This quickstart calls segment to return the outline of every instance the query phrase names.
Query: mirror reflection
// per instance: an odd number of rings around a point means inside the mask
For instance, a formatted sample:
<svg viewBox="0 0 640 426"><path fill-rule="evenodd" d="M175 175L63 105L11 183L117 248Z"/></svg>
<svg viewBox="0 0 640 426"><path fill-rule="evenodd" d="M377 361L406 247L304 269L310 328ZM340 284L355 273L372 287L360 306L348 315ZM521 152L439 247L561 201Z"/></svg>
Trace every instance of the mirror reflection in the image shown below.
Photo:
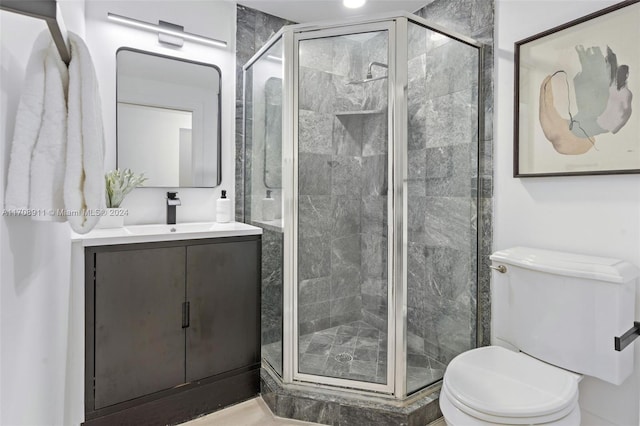
<svg viewBox="0 0 640 426"><path fill-rule="evenodd" d="M275 189L280 189L282 186L282 168L281 164L282 152L282 79L277 77L270 77L265 84L265 132L264 155L264 183L266 188Z"/></svg>
<svg viewBox="0 0 640 426"><path fill-rule="evenodd" d="M213 187L219 185L221 179L220 156L221 133L220 122L220 69L214 65L193 62L122 47L117 53L117 168L129 168L138 173L144 173L148 180L144 186L151 187Z"/></svg>

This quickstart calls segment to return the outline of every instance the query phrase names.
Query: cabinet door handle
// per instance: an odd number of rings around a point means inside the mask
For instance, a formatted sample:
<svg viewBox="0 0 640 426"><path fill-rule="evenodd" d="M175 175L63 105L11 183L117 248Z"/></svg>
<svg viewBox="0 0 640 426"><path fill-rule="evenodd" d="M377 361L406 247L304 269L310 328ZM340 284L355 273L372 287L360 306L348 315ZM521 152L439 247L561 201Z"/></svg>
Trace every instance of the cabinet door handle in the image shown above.
<svg viewBox="0 0 640 426"><path fill-rule="evenodd" d="M190 302L183 302L182 307L182 328L186 328L189 327L190 317Z"/></svg>

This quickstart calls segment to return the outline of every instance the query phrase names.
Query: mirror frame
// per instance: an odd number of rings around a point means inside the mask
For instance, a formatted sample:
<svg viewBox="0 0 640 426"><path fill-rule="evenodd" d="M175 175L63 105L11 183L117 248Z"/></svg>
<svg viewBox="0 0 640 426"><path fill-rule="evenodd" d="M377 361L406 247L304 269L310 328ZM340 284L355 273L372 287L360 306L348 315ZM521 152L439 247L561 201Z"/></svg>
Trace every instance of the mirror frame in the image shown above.
<svg viewBox="0 0 640 426"><path fill-rule="evenodd" d="M222 122L221 118L222 106L221 97L222 99L222 71L217 65L190 60L129 47L123 46L116 49L116 71L115 98L116 146L116 168L119 167L119 160L118 149L119 145L118 136L118 83L117 60L117 56L120 51L127 51L154 56L161 58L180 61L187 63L209 67L214 69L218 72L219 78L218 105L217 124L217 155L216 184L213 186L191 186L187 187L173 186L164 186L144 185L139 188L215 188L221 185L222 179Z"/></svg>

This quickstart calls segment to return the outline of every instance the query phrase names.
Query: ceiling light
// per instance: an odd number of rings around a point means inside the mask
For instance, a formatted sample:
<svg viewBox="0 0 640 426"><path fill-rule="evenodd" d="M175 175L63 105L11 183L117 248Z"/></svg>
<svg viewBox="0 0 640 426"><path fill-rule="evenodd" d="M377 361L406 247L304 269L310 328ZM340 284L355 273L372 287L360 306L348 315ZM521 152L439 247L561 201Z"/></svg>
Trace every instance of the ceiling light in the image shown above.
<svg viewBox="0 0 640 426"><path fill-rule="evenodd" d="M366 3L366 0L343 0L343 5L348 8L352 8L353 9L361 7Z"/></svg>
<svg viewBox="0 0 640 426"><path fill-rule="evenodd" d="M154 24L118 15L109 12L107 18L115 22L166 35L189 40L209 45L225 47L227 46L227 42L220 40L205 37L185 32L179 30L180 26L174 25L166 25L168 24L160 20L161 24Z"/></svg>

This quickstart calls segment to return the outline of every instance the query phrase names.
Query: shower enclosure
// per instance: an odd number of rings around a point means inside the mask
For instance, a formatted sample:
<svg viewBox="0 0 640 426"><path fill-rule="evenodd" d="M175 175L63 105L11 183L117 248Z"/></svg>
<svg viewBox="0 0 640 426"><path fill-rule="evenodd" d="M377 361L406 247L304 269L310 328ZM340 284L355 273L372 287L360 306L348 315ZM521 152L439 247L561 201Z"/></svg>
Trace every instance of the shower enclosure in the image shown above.
<svg viewBox="0 0 640 426"><path fill-rule="evenodd" d="M263 228L263 364L284 382L345 388L403 398L440 381L447 363L456 355L477 345L477 188L480 88L481 48L478 43L408 14L393 15L345 22L283 27L244 67L244 220Z"/></svg>

